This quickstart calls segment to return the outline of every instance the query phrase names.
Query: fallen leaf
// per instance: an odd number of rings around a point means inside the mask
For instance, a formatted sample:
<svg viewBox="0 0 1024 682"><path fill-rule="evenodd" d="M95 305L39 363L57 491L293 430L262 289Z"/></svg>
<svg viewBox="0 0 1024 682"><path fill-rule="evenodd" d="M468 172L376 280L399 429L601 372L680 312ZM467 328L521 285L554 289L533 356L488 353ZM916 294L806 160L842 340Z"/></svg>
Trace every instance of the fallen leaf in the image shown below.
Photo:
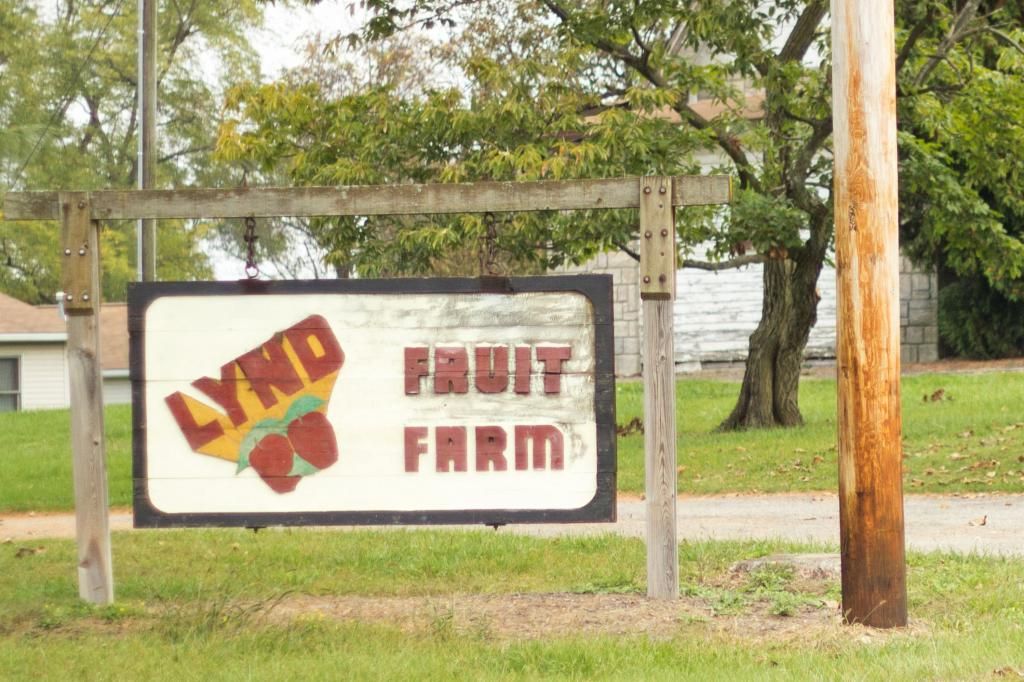
<svg viewBox="0 0 1024 682"><path fill-rule="evenodd" d="M1009 677L1013 676L1024 679L1024 672L1020 669L1010 666L1004 666L1006 667L999 668L992 671L992 675L1003 677Z"/></svg>
<svg viewBox="0 0 1024 682"><path fill-rule="evenodd" d="M965 458L963 457L965 456L958 452L954 452L949 455L949 459L954 460L959 460Z"/></svg>
<svg viewBox="0 0 1024 682"><path fill-rule="evenodd" d="M969 438L974 435L973 434L973 430L968 430L957 434L961 438Z"/></svg>
<svg viewBox="0 0 1024 682"><path fill-rule="evenodd" d="M985 526L987 523L987 515L982 515L984 516L979 517L968 522L968 526Z"/></svg>
<svg viewBox="0 0 1024 682"><path fill-rule="evenodd" d="M623 425L616 425L616 433L620 436L625 436L637 433L644 433L644 425L642 420L638 417L635 417Z"/></svg>
<svg viewBox="0 0 1024 682"><path fill-rule="evenodd" d="M32 555L45 553L45 547L31 547L23 546L18 549L15 554L15 558L21 558Z"/></svg>
<svg viewBox="0 0 1024 682"><path fill-rule="evenodd" d="M823 457L819 456L816 455L812 460L812 464L817 464L822 463L825 461Z"/></svg>

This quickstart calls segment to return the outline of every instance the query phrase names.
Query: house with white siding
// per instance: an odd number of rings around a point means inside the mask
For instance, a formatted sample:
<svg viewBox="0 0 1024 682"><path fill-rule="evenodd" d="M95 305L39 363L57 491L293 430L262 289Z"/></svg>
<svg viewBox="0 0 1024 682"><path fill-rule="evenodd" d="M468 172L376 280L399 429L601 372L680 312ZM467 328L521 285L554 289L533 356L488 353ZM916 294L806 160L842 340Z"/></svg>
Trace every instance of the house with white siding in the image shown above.
<svg viewBox="0 0 1024 682"><path fill-rule="evenodd" d="M68 407L70 400L68 376L66 324L57 306L32 306L0 293L0 412ZM127 305L114 303L102 305L100 316L100 354L104 399L107 404L130 402L130 383L128 373Z"/></svg>

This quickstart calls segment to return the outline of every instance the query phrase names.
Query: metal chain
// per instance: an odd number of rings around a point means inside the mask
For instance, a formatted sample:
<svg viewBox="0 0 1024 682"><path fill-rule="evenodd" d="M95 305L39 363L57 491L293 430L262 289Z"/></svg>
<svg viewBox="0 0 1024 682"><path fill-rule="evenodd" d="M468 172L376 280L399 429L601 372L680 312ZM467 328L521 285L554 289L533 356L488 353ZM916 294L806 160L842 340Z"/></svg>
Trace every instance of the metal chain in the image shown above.
<svg viewBox="0 0 1024 682"><path fill-rule="evenodd" d="M496 276L500 274L498 259L497 232L496 218L493 213L487 212L484 216L486 229L485 254L485 267L487 276Z"/></svg>
<svg viewBox="0 0 1024 682"><path fill-rule="evenodd" d="M256 221L253 215L245 218L245 232L243 238L247 245L247 258L245 267L245 271L248 279L255 279L259 277L260 273L256 260L256 242L258 238L255 231L256 227Z"/></svg>

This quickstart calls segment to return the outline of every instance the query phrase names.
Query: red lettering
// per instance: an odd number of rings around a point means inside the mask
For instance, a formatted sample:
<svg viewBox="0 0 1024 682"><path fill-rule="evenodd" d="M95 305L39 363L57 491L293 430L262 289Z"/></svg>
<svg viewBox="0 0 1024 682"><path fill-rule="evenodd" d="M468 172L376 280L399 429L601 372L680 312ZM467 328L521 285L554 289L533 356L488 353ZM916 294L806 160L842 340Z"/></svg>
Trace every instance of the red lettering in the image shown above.
<svg viewBox="0 0 1024 682"><path fill-rule="evenodd" d="M538 360L544 364L544 392L548 394L560 394L561 384L562 365L571 357L571 348L567 346L547 347L536 347L536 353Z"/></svg>
<svg viewBox="0 0 1024 682"><path fill-rule="evenodd" d="M420 378L428 374L428 347L408 347L404 349L405 373L405 393L408 395L415 395L420 393Z"/></svg>
<svg viewBox="0 0 1024 682"><path fill-rule="evenodd" d="M221 377L219 381L209 377L204 377L193 382L193 386L207 395L225 410L232 423L237 426L247 420L247 416L239 401L237 392L239 384L234 361L221 367L220 373Z"/></svg>
<svg viewBox="0 0 1024 682"><path fill-rule="evenodd" d="M317 381L340 369L344 362L344 354L327 321L321 315L311 315L288 329L284 333L303 366L311 382ZM310 343L310 339L316 339L320 348L320 353Z"/></svg>
<svg viewBox="0 0 1024 682"><path fill-rule="evenodd" d="M405 472L419 472L419 457L427 451L426 443L424 441L427 435L427 428L423 427L406 427L404 431L404 440L405 450L404 454L405 468Z"/></svg>
<svg viewBox="0 0 1024 682"><path fill-rule="evenodd" d="M554 426L541 425L537 426L516 426L514 431L515 445L515 466L517 470L527 470L528 452L531 445L533 453L533 469L542 470L546 468L548 453L550 457L550 469L555 470L560 470L564 468L564 440L561 431Z"/></svg>
<svg viewBox="0 0 1024 682"><path fill-rule="evenodd" d="M449 464L454 464L454 472L465 472L467 468L467 457L466 450L467 440L465 427L437 427L436 432L436 471L441 472L453 471Z"/></svg>
<svg viewBox="0 0 1024 682"><path fill-rule="evenodd" d="M530 394L530 387L532 366L531 359L531 348L528 346L517 346L515 349L515 376L514 389L517 394Z"/></svg>
<svg viewBox="0 0 1024 682"><path fill-rule="evenodd" d="M446 348L438 347L435 351L435 394L444 394L449 393L464 394L468 392L468 355L465 348L457 347Z"/></svg>
<svg viewBox="0 0 1024 682"><path fill-rule="evenodd" d="M268 409L277 403L277 399L270 388L276 388L286 395L290 395L302 389L303 383L288 358L278 338L272 338L261 346L239 357L237 361L263 406Z"/></svg>
<svg viewBox="0 0 1024 682"><path fill-rule="evenodd" d="M476 447L476 471L507 471L507 464L504 454L507 441L507 437L503 428L495 426L476 427L475 433Z"/></svg>
<svg viewBox="0 0 1024 682"><path fill-rule="evenodd" d="M164 399L178 424L190 447L195 450L213 441L224 434L223 428L217 419L201 425L197 423L193 414L186 404L182 392L175 392Z"/></svg>
<svg viewBox="0 0 1024 682"><path fill-rule="evenodd" d="M506 390L509 382L508 375L508 347L477 347L475 351L476 362L475 385L478 391L482 393L498 393Z"/></svg>

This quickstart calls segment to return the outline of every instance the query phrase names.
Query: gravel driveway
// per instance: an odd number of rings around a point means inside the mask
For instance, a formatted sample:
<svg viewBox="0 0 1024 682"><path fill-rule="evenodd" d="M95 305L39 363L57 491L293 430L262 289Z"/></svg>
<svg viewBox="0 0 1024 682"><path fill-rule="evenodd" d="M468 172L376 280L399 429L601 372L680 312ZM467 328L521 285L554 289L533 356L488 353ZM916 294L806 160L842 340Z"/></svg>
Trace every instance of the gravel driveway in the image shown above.
<svg viewBox="0 0 1024 682"><path fill-rule="evenodd" d="M679 538L686 540L715 539L780 539L838 544L838 496L833 493L801 493L795 494L680 497L677 506ZM947 550L959 552L1024 556L1024 494L981 494L957 496L908 495L905 500L906 535L908 549L922 551ZM645 502L625 497L618 503L618 521L612 524L512 525L500 528L498 532L546 536L566 534L595 534L613 532L641 538L645 531ZM74 514L35 513L0 515L0 541L22 542L37 538L74 538ZM131 513L125 509L111 512L111 528L116 531L131 529Z"/></svg>

